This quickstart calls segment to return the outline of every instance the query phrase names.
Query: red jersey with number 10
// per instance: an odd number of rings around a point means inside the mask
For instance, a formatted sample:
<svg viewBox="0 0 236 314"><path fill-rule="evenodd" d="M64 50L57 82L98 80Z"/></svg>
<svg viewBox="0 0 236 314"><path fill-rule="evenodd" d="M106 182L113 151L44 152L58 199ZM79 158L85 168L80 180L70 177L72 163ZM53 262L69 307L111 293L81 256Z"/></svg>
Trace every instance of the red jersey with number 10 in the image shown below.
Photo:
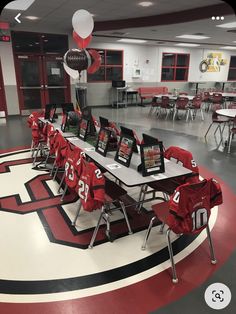
<svg viewBox="0 0 236 314"><path fill-rule="evenodd" d="M99 208L104 204L105 198L105 180L103 175L98 167L92 162L88 162L82 158L80 160L80 170L81 172L76 189L80 198L82 205L85 210L90 212Z"/></svg>
<svg viewBox="0 0 236 314"><path fill-rule="evenodd" d="M178 187L175 192L172 196L169 202L169 214L167 218L167 223L170 228L177 234L184 233L197 233L206 227L211 213L211 208L217 205L222 204L222 192L219 183L212 179L207 179L195 184L191 184L187 183Z"/></svg>

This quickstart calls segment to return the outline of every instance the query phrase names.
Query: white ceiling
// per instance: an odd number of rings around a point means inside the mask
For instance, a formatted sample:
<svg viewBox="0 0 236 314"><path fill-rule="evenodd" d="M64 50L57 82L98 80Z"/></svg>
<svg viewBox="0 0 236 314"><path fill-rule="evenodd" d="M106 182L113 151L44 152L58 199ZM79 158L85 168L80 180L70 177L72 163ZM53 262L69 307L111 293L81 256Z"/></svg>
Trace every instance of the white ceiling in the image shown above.
<svg viewBox="0 0 236 314"><path fill-rule="evenodd" d="M17 30L54 33L63 33L72 34L72 28L71 20L74 12L79 9L85 9L94 15L94 22L98 22L150 16L175 12L198 8L205 7L211 5L223 4L225 2L218 0L153 0L154 5L146 8L143 8L138 5L139 0L36 0L26 11L22 11L21 20L21 24L16 23L14 18L20 11L3 9L1 16L1 21L9 22L12 30ZM215 14L213 11L210 17L200 20L177 24L165 25L156 25L149 27L139 27L139 24L134 28L101 31L93 33L93 40L98 41L115 42L118 37L139 38L151 40L147 44L154 45L158 45L157 42L164 41L166 45L170 46L178 42L196 42L201 43L201 47L210 48L217 48L228 45L232 46L236 46L236 33L227 32L227 30L214 26L223 22L219 21L212 21L211 16ZM193 40L183 40L175 37L175 36L188 33L187 34L203 33L211 38L199 41ZM224 22L235 22L236 18L232 8L232 14L225 16ZM29 21L24 17L29 15L38 16L40 19L36 21ZM120 35L116 32L127 33L126 35ZM101 37L106 35L105 39Z"/></svg>

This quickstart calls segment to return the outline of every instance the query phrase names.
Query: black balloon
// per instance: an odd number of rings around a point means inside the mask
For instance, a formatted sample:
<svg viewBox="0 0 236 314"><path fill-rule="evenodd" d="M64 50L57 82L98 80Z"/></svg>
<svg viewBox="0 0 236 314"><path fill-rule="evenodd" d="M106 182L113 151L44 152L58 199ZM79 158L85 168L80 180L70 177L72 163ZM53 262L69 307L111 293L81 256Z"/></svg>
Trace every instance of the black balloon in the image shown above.
<svg viewBox="0 0 236 314"><path fill-rule="evenodd" d="M69 67L80 72L87 69L90 63L91 63L89 59L88 61L88 54L86 54L85 50L71 49L72 50L68 50L64 56L64 61L68 67Z"/></svg>

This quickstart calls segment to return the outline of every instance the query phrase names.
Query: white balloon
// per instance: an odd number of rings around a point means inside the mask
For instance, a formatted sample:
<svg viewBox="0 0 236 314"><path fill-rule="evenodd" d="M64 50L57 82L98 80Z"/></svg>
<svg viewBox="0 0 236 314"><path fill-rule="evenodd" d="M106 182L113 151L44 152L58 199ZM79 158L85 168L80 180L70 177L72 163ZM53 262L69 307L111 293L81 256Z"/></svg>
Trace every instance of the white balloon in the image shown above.
<svg viewBox="0 0 236 314"><path fill-rule="evenodd" d="M64 63L63 62L64 69L67 73L67 74L73 78L74 79L78 79L79 77L79 72L76 70L70 68Z"/></svg>
<svg viewBox="0 0 236 314"><path fill-rule="evenodd" d="M72 24L75 31L82 39L87 38L92 32L94 27L94 23L92 15L87 11L83 9L79 10L77 10L73 15L72 20Z"/></svg>

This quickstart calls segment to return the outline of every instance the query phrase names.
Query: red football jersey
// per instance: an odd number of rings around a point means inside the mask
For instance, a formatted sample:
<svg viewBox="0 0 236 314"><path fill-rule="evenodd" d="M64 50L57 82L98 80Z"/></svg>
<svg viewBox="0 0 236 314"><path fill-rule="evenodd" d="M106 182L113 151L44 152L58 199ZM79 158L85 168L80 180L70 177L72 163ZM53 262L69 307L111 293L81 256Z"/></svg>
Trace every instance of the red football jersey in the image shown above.
<svg viewBox="0 0 236 314"><path fill-rule="evenodd" d="M62 167L64 166L66 154L67 148L67 142L62 135L58 132L57 131L58 135L57 133L54 144L56 160L56 165L61 168Z"/></svg>
<svg viewBox="0 0 236 314"><path fill-rule="evenodd" d="M81 149L78 147L73 147L72 145L68 144L65 161L65 174L66 172L65 180L66 184L71 188L73 188L77 185L78 181L77 165L79 158L80 160Z"/></svg>
<svg viewBox="0 0 236 314"><path fill-rule="evenodd" d="M169 204L169 214L166 221L168 225L174 232L178 234L183 233L195 233L199 232L206 227L211 213L211 208L217 205L222 204L222 192L219 184L213 179L205 179L197 183L191 184L187 183L178 187L175 192L171 197Z"/></svg>
<svg viewBox="0 0 236 314"><path fill-rule="evenodd" d="M174 146L170 146L164 153L164 157L168 159L176 162L184 167L190 169L194 174L195 172L196 176L188 177L183 177L175 179L175 180L179 182L179 184L183 184L187 182L192 183L197 183L199 180L199 169L196 162L193 158L192 153L182 148Z"/></svg>
<svg viewBox="0 0 236 314"><path fill-rule="evenodd" d="M88 211L92 211L97 209L101 207L105 200L105 180L103 175L98 167L92 162L88 162L83 158L81 158L80 163L81 168L81 172L76 189L80 198L84 210Z"/></svg>

